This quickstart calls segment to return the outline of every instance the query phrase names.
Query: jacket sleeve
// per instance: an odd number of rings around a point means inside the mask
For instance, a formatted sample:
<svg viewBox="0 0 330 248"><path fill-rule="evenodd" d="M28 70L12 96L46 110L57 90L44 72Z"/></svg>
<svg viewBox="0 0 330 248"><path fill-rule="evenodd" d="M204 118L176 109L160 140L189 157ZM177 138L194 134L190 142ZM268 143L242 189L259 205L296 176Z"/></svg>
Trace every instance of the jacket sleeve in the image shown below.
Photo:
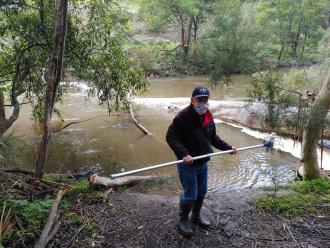
<svg viewBox="0 0 330 248"><path fill-rule="evenodd" d="M180 134L182 130L182 120L177 116L176 116L173 121L171 125L169 127L166 136L166 140L171 149L174 151L175 155L181 159L189 154L188 150L187 150L180 140Z"/></svg>
<svg viewBox="0 0 330 248"><path fill-rule="evenodd" d="M214 129L214 130L211 141L212 146L213 146L218 149L221 150L225 151L226 150L231 150L232 148L232 146L228 144L219 137L216 133L216 129Z"/></svg>

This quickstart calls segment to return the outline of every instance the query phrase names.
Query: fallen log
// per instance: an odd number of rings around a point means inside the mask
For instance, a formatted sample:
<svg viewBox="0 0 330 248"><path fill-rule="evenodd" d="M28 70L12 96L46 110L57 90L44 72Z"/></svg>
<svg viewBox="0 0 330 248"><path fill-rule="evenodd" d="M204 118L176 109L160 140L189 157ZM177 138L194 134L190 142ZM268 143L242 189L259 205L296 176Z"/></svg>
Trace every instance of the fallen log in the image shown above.
<svg viewBox="0 0 330 248"><path fill-rule="evenodd" d="M35 173L35 171L31 170L23 169L16 167L12 168L8 167L9 168L1 168L0 171L10 173L19 173L27 175L34 175Z"/></svg>
<svg viewBox="0 0 330 248"><path fill-rule="evenodd" d="M88 179L90 187L91 186L100 186L106 188L115 188L125 186L132 186L145 181L148 180L155 178L151 176L129 176L113 179L107 177L103 177L95 175L91 175Z"/></svg>
<svg viewBox="0 0 330 248"><path fill-rule="evenodd" d="M46 247L49 241L54 237L57 232L59 228L61 223L59 220L58 207L62 198L66 191L67 190L60 190L58 193L57 197L52 206L51 211L46 224L41 234L39 239L36 243L34 247L37 248L42 248Z"/></svg>

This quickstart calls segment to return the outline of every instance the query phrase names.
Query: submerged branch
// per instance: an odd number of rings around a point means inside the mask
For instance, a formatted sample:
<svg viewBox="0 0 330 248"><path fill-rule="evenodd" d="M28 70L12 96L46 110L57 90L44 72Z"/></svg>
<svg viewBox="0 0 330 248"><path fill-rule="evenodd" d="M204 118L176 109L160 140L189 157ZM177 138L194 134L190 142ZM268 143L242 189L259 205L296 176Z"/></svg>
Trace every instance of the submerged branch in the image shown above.
<svg viewBox="0 0 330 248"><path fill-rule="evenodd" d="M66 128L71 125L80 123L92 120L98 117L103 116L105 115L99 115L101 116L97 116L84 120L78 121L74 121L67 124L61 128L53 131L52 133L55 133L60 131Z"/></svg>
<svg viewBox="0 0 330 248"><path fill-rule="evenodd" d="M131 98L130 100L131 96L131 92L130 92L127 97L127 100L129 104L129 111L132 119L134 123L143 133L147 135L151 135L151 131L150 133L144 126L139 123L138 122L135 117L132 107Z"/></svg>

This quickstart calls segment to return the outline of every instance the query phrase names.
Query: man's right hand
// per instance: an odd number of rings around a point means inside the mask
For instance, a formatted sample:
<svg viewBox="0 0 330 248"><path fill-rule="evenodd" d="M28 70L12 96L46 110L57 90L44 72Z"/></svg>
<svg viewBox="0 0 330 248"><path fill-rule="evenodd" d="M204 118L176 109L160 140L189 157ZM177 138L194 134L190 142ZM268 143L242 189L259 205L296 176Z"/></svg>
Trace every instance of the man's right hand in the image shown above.
<svg viewBox="0 0 330 248"><path fill-rule="evenodd" d="M183 157L183 162L185 165L189 165L193 164L193 160L191 156L190 155L186 155L188 156Z"/></svg>

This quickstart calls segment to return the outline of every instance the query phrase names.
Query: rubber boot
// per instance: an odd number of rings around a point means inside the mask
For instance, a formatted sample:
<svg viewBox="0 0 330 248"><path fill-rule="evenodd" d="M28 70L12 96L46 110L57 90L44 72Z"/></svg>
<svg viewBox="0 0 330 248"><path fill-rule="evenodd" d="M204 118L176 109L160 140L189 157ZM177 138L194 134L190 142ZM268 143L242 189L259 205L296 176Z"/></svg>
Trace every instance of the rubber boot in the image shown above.
<svg viewBox="0 0 330 248"><path fill-rule="evenodd" d="M198 198L195 202L192 212L191 220L194 224L198 224L200 226L204 228L208 228L210 226L210 222L206 219L201 216L200 213L201 209L203 204L204 198Z"/></svg>
<svg viewBox="0 0 330 248"><path fill-rule="evenodd" d="M193 235L192 225L190 220L189 217L190 212L192 208L193 204L191 203L180 202L180 214L179 212L180 217L179 221L178 221L176 226L178 230L183 236L190 237Z"/></svg>

